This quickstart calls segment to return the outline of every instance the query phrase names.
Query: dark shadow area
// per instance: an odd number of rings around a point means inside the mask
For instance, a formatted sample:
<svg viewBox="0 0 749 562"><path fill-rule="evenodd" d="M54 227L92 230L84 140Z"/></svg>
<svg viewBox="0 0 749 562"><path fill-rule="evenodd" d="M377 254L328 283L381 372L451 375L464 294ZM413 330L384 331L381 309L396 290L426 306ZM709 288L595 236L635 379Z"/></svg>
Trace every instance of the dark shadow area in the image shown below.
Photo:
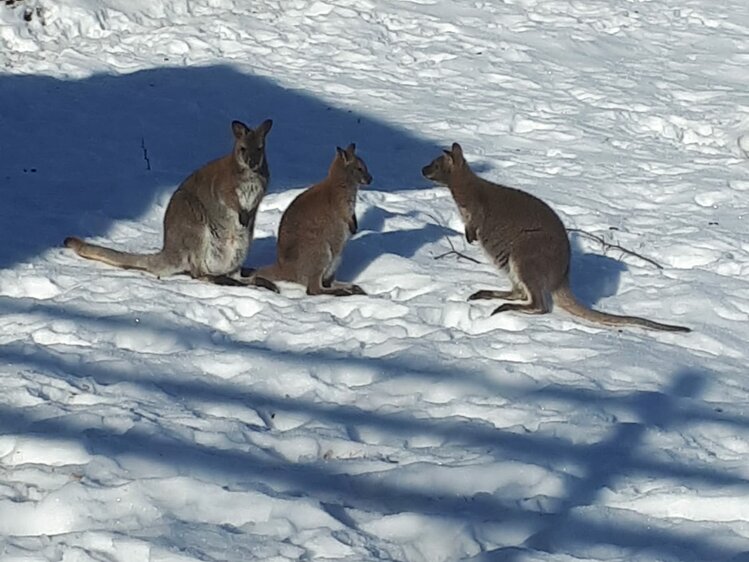
<svg viewBox="0 0 749 562"><path fill-rule="evenodd" d="M536 530L525 544L475 560L519 560L520 554L540 550L563 553L578 548L608 546L652 552L655 559L692 561L725 560L740 553L713 538L660 528L651 520L636 523L612 510L606 518L593 520L576 509L595 504L602 490L616 486L618 477L644 475L695 487L700 485L749 487L749 481L739 475L710 466L709 462L681 462L665 455L657 457L640 450L648 430L674 431L696 421L727 423L739 429L749 429L749 421L744 416L713 411L699 399L711 375L691 370L675 373L671 387L662 391L615 395L603 391L564 386L522 388L489 382L481 372L455 372L454 368L414 361L405 353L385 359L352 358L321 352L298 354L288 350L276 351L255 343L216 338L214 331L176 329L188 340L209 349L239 351L276 363L368 367L388 378L419 373L427 382L455 376L474 378L475 384L507 395L522 395L524 401L564 401L590 408L628 411L628 422L613 421L609 437L592 444L578 443L545 431L525 432L497 428L484 421L465 419L422 419L403 412L368 411L357 407L268 394L237 384L195 373L164 374L141 368L148 362L133 360L132 368L106 367L85 361L80 351L54 352L41 345L9 344L0 349L0 363L67 381L74 386L129 385L187 404L211 402L241 406L256 411L267 427L248 426L247 431L274 431L273 418L294 413L346 428L349 435L357 436L360 428L371 428L408 439L416 435L438 436L443 443L541 467L557 473L564 465L583 467L567 477L567 491L546 508L530 508L492 494L480 493L467 498L434 490L416 489L363 475L341 474L340 465L319 460L291 463L266 450L220 449L156 432L146 419L124 434L102 428L82 430L77 422L61 418L38 420L25 410L6 408L0 412L2 433L37 434L52 439L81 441L91 454L115 458L133 458L188 469L194 476L219 479L239 489L251 482L254 488L260 483L288 497L309 495L326 504L326 509L345 521L346 509L360 509L385 514L408 511L474 523L522 524ZM131 324L127 318L116 317L88 320L110 327ZM68 310L67 318L82 320L87 315ZM13 308L13 300L3 298L0 309ZM141 317L141 328L151 321Z"/></svg>
<svg viewBox="0 0 749 562"><path fill-rule="evenodd" d="M589 307L593 307L602 299L615 295L618 291L621 274L628 270L625 263L603 255L583 252L578 235L570 235L572 254L570 269L570 281L573 292L582 303Z"/></svg>
<svg viewBox="0 0 749 562"><path fill-rule="evenodd" d="M0 215L0 237L15 241L0 248L0 267L8 267L61 244L65 235L104 236L115 220L137 219L157 201L164 204L177 185L196 168L227 153L232 147L230 120L239 119L253 127L269 116L275 123L267 141L271 176L271 192L308 185L324 177L337 146L356 142L375 179L374 190L420 189L431 185L420 176L420 167L440 152L440 146L361 112L333 105L308 92L288 88L266 78L244 74L228 66L160 68L119 75L99 74L83 79L61 80L45 76L0 75L0 196L4 202ZM159 246L160 236L144 242L144 251Z"/></svg>
<svg viewBox="0 0 749 562"><path fill-rule="evenodd" d="M342 261L338 271L338 277L342 280L354 280L365 269L380 256L386 254L394 254L404 258L412 258L423 245L436 241L444 236L444 227L432 224L426 224L420 228L404 230L394 230L386 232L366 232L349 241L344 251Z"/></svg>
<svg viewBox="0 0 749 562"><path fill-rule="evenodd" d="M432 224L426 224L420 228L408 229L400 229L382 232L386 220L401 216L376 207L369 207L358 220L359 231L345 246L340 264L335 278L344 281L353 281L372 263L383 254L393 254L405 258L412 258L422 246L444 237L447 231L444 227ZM277 237L273 236L254 240L248 261L251 268L256 268L275 262Z"/></svg>

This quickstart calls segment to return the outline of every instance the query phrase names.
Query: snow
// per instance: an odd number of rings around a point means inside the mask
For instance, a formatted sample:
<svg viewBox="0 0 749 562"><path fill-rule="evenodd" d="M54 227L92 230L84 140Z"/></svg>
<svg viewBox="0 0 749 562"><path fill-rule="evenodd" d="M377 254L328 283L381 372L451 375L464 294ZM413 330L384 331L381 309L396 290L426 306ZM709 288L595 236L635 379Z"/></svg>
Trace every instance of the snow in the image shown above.
<svg viewBox="0 0 749 562"><path fill-rule="evenodd" d="M749 561L749 327L749 244L746 193L749 188L749 82L746 75L749 5L743 0L508 0L499 3L468 0L21 0L0 3L0 337L0 560L11 562L142 562L323 560L424 562ZM375 180L358 195L359 233L348 243L338 277L361 284L368 296L308 298L301 287L282 283L280 295L254 288L219 287L181 277L158 279L80 259L60 244L69 234L136 252L160 247L163 212L173 190L193 169L230 150L232 118L255 124L273 118L268 144L272 188L261 205L249 266L272 262L280 214L304 187L322 179L336 147L355 141ZM573 233L573 289L589 306L693 327L688 335L598 328L556 311L546 316L488 315L497 303L465 301L474 290L508 286L478 247L466 244L459 214L447 190L421 179L419 170L453 141L460 141L474 170L489 179L525 189L549 202L570 228L581 229L655 260L662 268ZM448 253L453 248L480 263Z"/></svg>

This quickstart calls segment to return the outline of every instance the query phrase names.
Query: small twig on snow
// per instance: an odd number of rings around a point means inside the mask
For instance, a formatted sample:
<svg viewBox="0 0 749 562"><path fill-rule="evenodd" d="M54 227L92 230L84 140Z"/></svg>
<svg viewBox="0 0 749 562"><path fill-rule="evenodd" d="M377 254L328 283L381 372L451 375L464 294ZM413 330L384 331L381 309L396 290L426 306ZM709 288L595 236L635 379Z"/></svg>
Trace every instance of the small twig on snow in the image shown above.
<svg viewBox="0 0 749 562"><path fill-rule="evenodd" d="M151 170L151 166L150 159L148 155L148 151L146 147L144 137L142 137L141 140L141 147L143 152L143 156L146 163L146 168L149 172Z"/></svg>
<svg viewBox="0 0 749 562"><path fill-rule="evenodd" d="M585 236L600 243L605 251L609 249L616 249L626 254L631 255L651 264L660 270L664 267L652 259L644 256L638 253L623 247L620 245L607 242L601 237L581 229L573 228L568 228L567 231L577 233Z"/></svg>
<svg viewBox="0 0 749 562"><path fill-rule="evenodd" d="M445 232L444 236L451 249L450 251L441 254L433 257L434 260L438 260L450 255L455 255L459 258L463 258L474 263L478 264L482 263L480 261L465 254L457 250L449 236ZM443 233L446 229L440 222L437 218L430 214L426 213L434 222L437 225L443 228Z"/></svg>
<svg viewBox="0 0 749 562"><path fill-rule="evenodd" d="M452 250L436 256L432 259L438 260L450 255L455 255L460 258L463 258L474 263L478 264L482 263L476 259L466 255L456 249L451 240L446 234L445 237Z"/></svg>

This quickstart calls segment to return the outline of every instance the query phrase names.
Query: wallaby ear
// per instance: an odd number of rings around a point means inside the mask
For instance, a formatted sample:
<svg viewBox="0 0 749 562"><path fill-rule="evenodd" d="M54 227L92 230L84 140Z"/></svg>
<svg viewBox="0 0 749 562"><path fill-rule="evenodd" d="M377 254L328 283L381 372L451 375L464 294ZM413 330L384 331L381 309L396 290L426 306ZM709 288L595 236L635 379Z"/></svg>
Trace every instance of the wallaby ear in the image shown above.
<svg viewBox="0 0 749 562"><path fill-rule="evenodd" d="M256 130L256 132L261 138L265 138L272 128L273 122L271 119L267 119L261 123Z"/></svg>
<svg viewBox="0 0 749 562"><path fill-rule="evenodd" d="M452 167L454 163L453 155L451 151L443 148L443 152L445 155L450 168L452 168Z"/></svg>
<svg viewBox="0 0 749 562"><path fill-rule="evenodd" d="M350 143L346 149L346 153L350 156L354 156L356 148L356 147L355 143Z"/></svg>
<svg viewBox="0 0 749 562"><path fill-rule="evenodd" d="M243 123L235 119L232 123L232 130L235 137L238 140L242 139L249 132L249 128Z"/></svg>
<svg viewBox="0 0 749 562"><path fill-rule="evenodd" d="M460 163L464 161L464 157L462 147L456 142L452 144L451 153L454 163Z"/></svg>
<svg viewBox="0 0 749 562"><path fill-rule="evenodd" d="M348 149L345 150L339 147L336 147L337 157L341 160L346 164L351 160L351 158L348 152Z"/></svg>

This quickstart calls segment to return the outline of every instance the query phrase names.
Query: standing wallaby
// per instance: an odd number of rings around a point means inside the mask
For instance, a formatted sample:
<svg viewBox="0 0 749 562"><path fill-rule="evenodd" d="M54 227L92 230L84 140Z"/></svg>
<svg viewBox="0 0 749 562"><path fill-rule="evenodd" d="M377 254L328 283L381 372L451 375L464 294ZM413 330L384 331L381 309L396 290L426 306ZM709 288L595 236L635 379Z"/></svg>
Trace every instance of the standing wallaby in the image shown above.
<svg viewBox="0 0 749 562"><path fill-rule="evenodd" d="M553 302L570 313L588 321L609 326L637 326L657 330L680 332L690 332L690 328L664 324L638 317L613 315L589 309L577 300L570 289L569 274L571 250L565 227L556 213L543 201L523 191L491 183L475 175L464 158L461 146L455 142L452 147L421 170L426 178L447 186L450 190L465 225L465 236L469 243L478 240L499 268L508 272L512 285L511 291L481 290L471 295L468 300L485 299L501 299L525 302L505 303L496 308L492 314L515 310L531 314L542 314L550 311L549 295Z"/></svg>
<svg viewBox="0 0 749 562"><path fill-rule="evenodd" d="M72 249L80 256L123 268L145 270L159 277L185 273L195 278L228 285L247 285L231 276L238 273L248 253L253 237L257 209L267 189L269 173L265 152L265 140L273 122L268 118L254 130L239 121L232 121L232 129L235 139L233 152L207 164L193 173L182 182L169 201L163 221L164 237L162 250L153 254L136 254L119 251L87 243L76 237L69 237L64 242L65 246ZM257 277L249 282L277 291L275 285Z"/></svg>
<svg viewBox="0 0 749 562"><path fill-rule="evenodd" d="M341 254L347 241L356 232L358 227L355 212L356 197L359 185L369 185L372 179L363 160L355 154L355 145L351 144L344 150L338 147L326 178L298 195L283 214L279 227L276 263L251 274L251 278L256 277L273 281L290 281L304 285L309 295L325 294L344 296L366 293L357 285L334 282L334 275L340 261Z"/></svg>

